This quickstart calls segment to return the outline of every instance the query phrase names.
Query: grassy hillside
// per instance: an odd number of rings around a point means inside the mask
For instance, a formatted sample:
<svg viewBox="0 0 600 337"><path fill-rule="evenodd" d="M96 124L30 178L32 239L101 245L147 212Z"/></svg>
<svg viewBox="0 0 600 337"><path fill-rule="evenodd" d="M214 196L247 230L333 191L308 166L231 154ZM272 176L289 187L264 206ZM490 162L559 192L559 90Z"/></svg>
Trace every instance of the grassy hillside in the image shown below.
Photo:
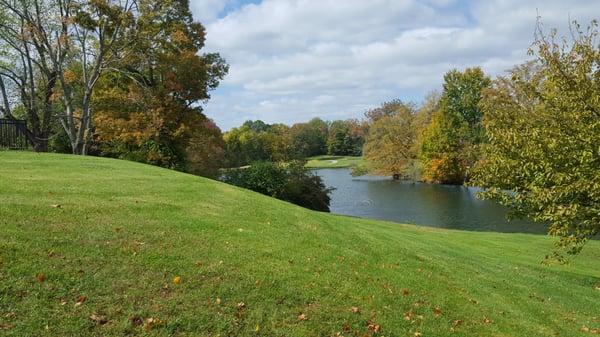
<svg viewBox="0 0 600 337"><path fill-rule="evenodd" d="M362 163L362 157L344 156L336 156L322 155L322 156L309 157L306 166L309 168L344 168L356 166Z"/></svg>
<svg viewBox="0 0 600 337"><path fill-rule="evenodd" d="M587 336L600 327L600 245L593 241L571 265L546 267L539 263L552 246L551 238L521 234L475 233L424 228L319 213L206 179L127 161L44 154L0 152L0 336L451 336Z"/></svg>

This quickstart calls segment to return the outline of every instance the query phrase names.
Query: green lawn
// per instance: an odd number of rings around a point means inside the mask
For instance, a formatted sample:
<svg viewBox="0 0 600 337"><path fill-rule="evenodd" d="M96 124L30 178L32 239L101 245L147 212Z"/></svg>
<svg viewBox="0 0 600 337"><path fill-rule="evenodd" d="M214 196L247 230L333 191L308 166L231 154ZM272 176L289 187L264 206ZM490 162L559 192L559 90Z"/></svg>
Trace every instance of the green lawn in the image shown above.
<svg viewBox="0 0 600 337"><path fill-rule="evenodd" d="M0 152L0 336L421 336L587 336L600 327L600 243L591 242L571 265L546 267L539 263L551 248L553 240L545 237L521 234L477 233L434 229L318 213L231 186L198 177L126 161L62 155Z"/></svg>
<svg viewBox="0 0 600 337"><path fill-rule="evenodd" d="M357 166L362 163L362 157L346 156L339 156L321 155L323 156L318 156L307 158L307 162L306 167L311 168L345 168Z"/></svg>

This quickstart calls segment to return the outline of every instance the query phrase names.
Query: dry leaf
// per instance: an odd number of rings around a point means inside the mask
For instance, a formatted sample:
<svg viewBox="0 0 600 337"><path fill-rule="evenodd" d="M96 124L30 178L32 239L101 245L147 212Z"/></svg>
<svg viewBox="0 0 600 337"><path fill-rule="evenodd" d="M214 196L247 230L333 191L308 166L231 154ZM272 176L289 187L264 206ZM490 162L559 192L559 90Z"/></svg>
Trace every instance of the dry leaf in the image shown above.
<svg viewBox="0 0 600 337"><path fill-rule="evenodd" d="M261 325L257 324L256 323L255 332L259 332L260 330L260 326Z"/></svg>
<svg viewBox="0 0 600 337"><path fill-rule="evenodd" d="M220 298L216 298L215 303L218 305L222 304L221 303L221 299Z"/></svg>
<svg viewBox="0 0 600 337"><path fill-rule="evenodd" d="M433 311L434 312L434 316L437 317L441 316L442 315L442 311L439 307L435 307Z"/></svg>
<svg viewBox="0 0 600 337"><path fill-rule="evenodd" d="M421 337L422 335L422 333L417 331L417 332L414 333L414 337Z"/></svg>
<svg viewBox="0 0 600 337"><path fill-rule="evenodd" d="M68 303L67 300L63 299L60 299L60 305L64 305L63 306L67 304Z"/></svg>
<svg viewBox="0 0 600 337"><path fill-rule="evenodd" d="M407 321L413 320L412 319L412 317L413 315L411 311L408 311L403 314L404 319Z"/></svg>
<svg viewBox="0 0 600 337"><path fill-rule="evenodd" d="M402 295L404 296L408 296L410 293L411 292L407 289L403 289L402 291Z"/></svg>
<svg viewBox="0 0 600 337"><path fill-rule="evenodd" d="M478 301L474 299L469 299L469 303L470 302L474 304L478 304Z"/></svg>
<svg viewBox="0 0 600 337"><path fill-rule="evenodd" d="M83 296L79 296L76 301L75 306L79 306L83 304L87 299L87 297L82 295Z"/></svg>
<svg viewBox="0 0 600 337"><path fill-rule="evenodd" d="M369 330L375 333L379 333L381 329L380 325L371 322L367 322L367 326Z"/></svg>
<svg viewBox="0 0 600 337"><path fill-rule="evenodd" d="M486 317L485 319L484 317L484 323L486 324L490 324L492 323L492 319L491 321L490 319Z"/></svg>
<svg viewBox="0 0 600 337"><path fill-rule="evenodd" d="M176 285L181 283L181 277L179 276L177 276L173 278L173 283L176 284Z"/></svg>
<svg viewBox="0 0 600 337"><path fill-rule="evenodd" d="M63 207L59 204L54 204L52 205L51 206L51 207L55 208L59 208Z"/></svg>
<svg viewBox="0 0 600 337"><path fill-rule="evenodd" d="M151 331L154 327L158 326L161 322L159 318L148 318L144 324L143 329L146 331Z"/></svg>
<svg viewBox="0 0 600 337"><path fill-rule="evenodd" d="M308 319L307 316L303 313L302 313L298 316L298 320L302 321L306 321Z"/></svg>
<svg viewBox="0 0 600 337"><path fill-rule="evenodd" d="M93 321L101 325L108 323L108 321L105 316L94 314L92 314L89 318Z"/></svg>
<svg viewBox="0 0 600 337"><path fill-rule="evenodd" d="M358 307L354 306L350 308L351 312L356 314L360 312L360 309Z"/></svg>
<svg viewBox="0 0 600 337"><path fill-rule="evenodd" d="M238 309L242 309L246 306L244 302L239 302L238 304L237 302L237 307Z"/></svg>
<svg viewBox="0 0 600 337"><path fill-rule="evenodd" d="M45 282L46 278L45 274L41 273L39 273L36 275L37 281L41 283Z"/></svg>

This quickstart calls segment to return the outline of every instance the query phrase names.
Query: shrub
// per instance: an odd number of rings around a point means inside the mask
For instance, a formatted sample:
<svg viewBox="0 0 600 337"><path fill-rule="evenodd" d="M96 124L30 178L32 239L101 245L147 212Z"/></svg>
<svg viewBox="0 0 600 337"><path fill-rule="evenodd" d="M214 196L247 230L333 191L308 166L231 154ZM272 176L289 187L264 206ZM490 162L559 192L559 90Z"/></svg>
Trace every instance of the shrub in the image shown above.
<svg viewBox="0 0 600 337"><path fill-rule="evenodd" d="M328 212L330 200L329 194L332 189L326 187L321 178L304 167L304 161L293 161L289 163L257 162L246 168L232 169L228 170L222 175L221 180L227 183L251 190L282 200L290 202L309 209Z"/></svg>

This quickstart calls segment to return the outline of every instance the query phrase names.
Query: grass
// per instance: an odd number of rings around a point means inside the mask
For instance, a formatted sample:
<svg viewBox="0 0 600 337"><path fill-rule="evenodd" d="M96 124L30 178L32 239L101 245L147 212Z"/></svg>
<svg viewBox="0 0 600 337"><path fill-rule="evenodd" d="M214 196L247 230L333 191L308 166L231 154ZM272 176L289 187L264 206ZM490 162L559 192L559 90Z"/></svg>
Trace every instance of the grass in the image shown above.
<svg viewBox="0 0 600 337"><path fill-rule="evenodd" d="M318 213L231 186L198 177L126 161L62 155L0 152L0 336L420 336L586 336L600 326L600 244L592 241L569 266L543 266L540 262L554 241L544 236L453 231L412 226Z"/></svg>
<svg viewBox="0 0 600 337"><path fill-rule="evenodd" d="M362 163L362 157L348 156L340 156L320 155L322 156L309 157L307 162L306 167L311 168L345 168L357 166Z"/></svg>

